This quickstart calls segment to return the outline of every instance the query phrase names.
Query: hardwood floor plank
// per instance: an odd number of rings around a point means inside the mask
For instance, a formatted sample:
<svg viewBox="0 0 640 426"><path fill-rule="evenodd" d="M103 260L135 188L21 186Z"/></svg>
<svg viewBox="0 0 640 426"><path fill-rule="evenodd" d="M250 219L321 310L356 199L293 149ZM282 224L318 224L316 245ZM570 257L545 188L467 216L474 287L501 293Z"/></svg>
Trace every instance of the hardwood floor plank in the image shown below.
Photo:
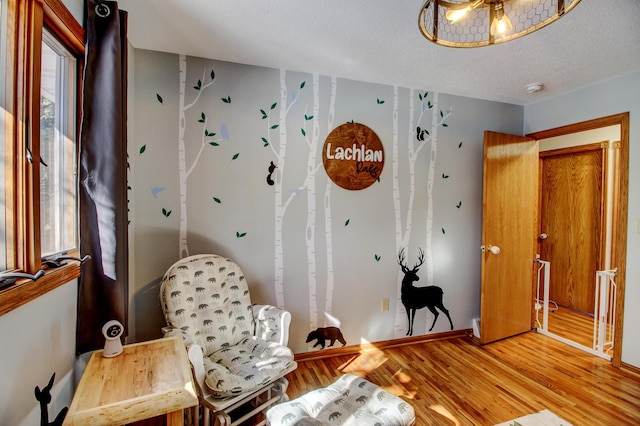
<svg viewBox="0 0 640 426"><path fill-rule="evenodd" d="M532 332L480 347L463 337L382 349L372 347L359 353L299 362L299 367L287 377L290 382L288 394L293 399L311 390L327 386L345 373L351 373L367 379L412 404L415 410L418 425L492 425L542 410L548 409L576 426L627 425L640 424L640 376L630 371L613 368L609 362L537 333Z"/></svg>

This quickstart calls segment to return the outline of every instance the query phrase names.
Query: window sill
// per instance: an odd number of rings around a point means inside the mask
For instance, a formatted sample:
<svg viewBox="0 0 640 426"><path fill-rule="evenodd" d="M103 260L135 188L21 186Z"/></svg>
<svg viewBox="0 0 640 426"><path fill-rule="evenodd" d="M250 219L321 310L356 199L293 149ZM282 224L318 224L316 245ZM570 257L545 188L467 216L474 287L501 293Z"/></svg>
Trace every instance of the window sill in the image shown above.
<svg viewBox="0 0 640 426"><path fill-rule="evenodd" d="M7 288L0 290L0 316L5 314L75 279L79 278L80 274L80 267L79 262L72 262L59 268L46 271L45 275L36 281L25 279L19 281L15 284Z"/></svg>

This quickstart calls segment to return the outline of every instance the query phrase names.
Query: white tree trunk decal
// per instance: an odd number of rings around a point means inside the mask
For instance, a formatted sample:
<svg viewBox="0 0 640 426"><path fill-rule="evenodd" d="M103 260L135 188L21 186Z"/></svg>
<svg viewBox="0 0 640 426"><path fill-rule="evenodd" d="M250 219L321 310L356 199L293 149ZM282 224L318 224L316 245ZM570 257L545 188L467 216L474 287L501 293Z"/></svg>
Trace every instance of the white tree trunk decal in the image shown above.
<svg viewBox="0 0 640 426"><path fill-rule="evenodd" d="M277 153L272 143L271 146L277 159L277 164L274 193L275 197L275 286L276 306L282 309L285 307L284 294L284 269L283 242L282 238L284 213L291 199L291 196L283 205L282 183L285 166L285 158L287 139L286 118L288 110L286 105L287 101L286 70L280 69L280 106L279 123L277 128L279 128L279 148ZM273 129L272 125L269 130Z"/></svg>
<svg viewBox="0 0 640 426"><path fill-rule="evenodd" d="M324 196L324 213L327 269L324 326L337 325L332 323L332 308L334 285L333 246L332 239L332 222L331 199L331 195L332 181L327 175ZM335 106L337 90L337 79L334 75L331 79L331 90L328 119L327 128L327 135L333 130L335 113Z"/></svg>
<svg viewBox="0 0 640 426"><path fill-rule="evenodd" d="M215 133L209 133L207 129L208 120L203 111L199 120L203 128L201 145L199 151L190 167L187 170L186 157L185 135L186 127L186 112L196 104L204 90L213 84L214 78L214 71L210 72L210 82L203 84L206 77L206 71L203 70L202 79L199 80L194 87L198 92L195 98L190 104L185 104L186 100L186 86L187 60L185 55L179 55L179 109L178 113L179 125L178 155L180 220L179 239L179 257L183 258L189 255L187 236L188 231L187 224L187 180L197 164L203 151L207 144L209 137L215 135Z"/></svg>
<svg viewBox="0 0 640 426"><path fill-rule="evenodd" d="M426 282L428 286L432 286L434 282L433 265L433 252L432 248L433 226L433 190L435 179L435 170L437 154L437 140L438 118L437 114L432 114L431 131L430 140L431 138L431 146L427 182L427 199L425 252L426 256ZM436 92L433 98L434 111L438 111L438 93Z"/></svg>
<svg viewBox="0 0 640 426"><path fill-rule="evenodd" d="M317 287L315 233L316 217L316 203L315 176L319 166L316 162L320 129L319 128L319 74L313 74L313 114L310 118L305 112L304 122L311 120L313 124L312 136L310 141L304 126L302 132L306 139L309 150L306 169L307 173L304 186L306 187L307 197L307 216L306 231L307 261L309 293L309 310L310 318L309 327L311 331L317 328L317 320L318 316L317 303Z"/></svg>

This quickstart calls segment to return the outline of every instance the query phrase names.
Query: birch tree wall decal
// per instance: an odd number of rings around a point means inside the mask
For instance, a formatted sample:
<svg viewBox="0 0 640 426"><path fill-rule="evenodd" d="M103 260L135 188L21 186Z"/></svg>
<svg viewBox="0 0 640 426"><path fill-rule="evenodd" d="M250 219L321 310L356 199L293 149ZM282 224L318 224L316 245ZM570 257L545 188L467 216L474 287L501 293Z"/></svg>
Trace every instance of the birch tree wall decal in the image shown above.
<svg viewBox="0 0 640 426"><path fill-rule="evenodd" d="M334 277L333 250L332 227L331 190L333 184L331 179L327 178L326 181L324 195L324 211L325 233L326 255L327 272L326 273L326 285L324 326L333 325L328 323L333 319L332 313L333 305ZM337 90L337 79L334 75L331 79L331 90L329 105L329 111L327 123L327 134L332 130L334 125L335 109ZM350 222L347 219L345 226Z"/></svg>
<svg viewBox="0 0 640 426"><path fill-rule="evenodd" d="M431 148L427 187L427 238L426 245L427 285L433 285L433 266L431 228L433 224L433 186L437 148L437 129L439 125L445 125L444 120L451 114L452 110L448 110L446 116L441 110L439 117L437 113L438 92L433 94L433 102L430 100L430 92L418 93L420 111L415 122L415 89L409 89L409 115L407 149L409 174L408 199L404 228L400 200L398 142L399 144L398 101L398 87L394 85L393 118L393 199L395 216L396 238L396 252L408 246L411 234L413 209L415 198L415 165L420 151L430 142ZM396 291L397 297L394 333L396 338L402 337L404 333L404 310L401 300L401 286L403 274L399 271L396 281ZM431 126L430 131L424 127L423 120L426 114L431 114Z"/></svg>
<svg viewBox="0 0 640 426"><path fill-rule="evenodd" d="M433 189L435 181L435 173L437 154L437 143L438 129L440 126L447 127L445 121L453 112L452 108L447 109L445 114L442 110L438 110L439 96L437 92L433 94L433 98L432 109L431 131L428 139L431 143L431 147L429 161L427 188L427 208L425 253L426 251L426 285L430 286L434 285L432 240L433 234Z"/></svg>
<svg viewBox="0 0 640 426"><path fill-rule="evenodd" d="M317 327L318 316L317 303L317 284L315 243L316 209L316 200L315 179L316 173L322 163L317 162L317 156L319 141L320 128L319 124L320 94L320 89L319 76L316 72L313 76L313 115L309 116L305 110L302 132L309 148L307 159L305 186L307 194L307 216L305 237L306 241L308 281L309 285L309 330L315 330ZM307 135L306 128L306 122L312 121L312 134L311 138Z"/></svg>
<svg viewBox="0 0 640 426"><path fill-rule="evenodd" d="M187 169L186 158L185 133L187 125L186 116L186 112L195 106L206 89L213 85L215 77L215 73L212 69L208 75L205 68L201 77L192 88L196 93L195 98L188 104L186 98L187 59L185 54L179 55L179 97L178 126L179 130L178 147L179 192L180 216L179 243L179 257L183 258L189 255L187 236L187 181L189 176L193 171L197 164L204 149L207 145L212 146L216 146L220 140L210 139L216 134L207 130L208 119L205 113L202 111L198 121L202 126L202 132L200 148L192 164ZM206 80L206 84L202 82Z"/></svg>
<svg viewBox="0 0 640 426"><path fill-rule="evenodd" d="M272 103L267 114L265 109L260 109L261 119L266 120L267 130L267 137L262 137L263 145L271 149L276 159L275 163L277 167L273 176L274 184L275 226L275 258L274 280L276 303L277 307L284 308L284 268L283 245L283 220L288 206L296 195L296 192L292 192L285 201L282 191L283 176L285 171L285 157L287 146L287 117L291 108L299 98L298 94L292 97L291 102L288 104L288 94L286 82L286 70L280 69L280 101ZM280 104L278 124L271 124L271 114ZM271 132L278 129L278 149L274 146L275 139L271 139ZM304 89L305 83L301 82L299 89Z"/></svg>

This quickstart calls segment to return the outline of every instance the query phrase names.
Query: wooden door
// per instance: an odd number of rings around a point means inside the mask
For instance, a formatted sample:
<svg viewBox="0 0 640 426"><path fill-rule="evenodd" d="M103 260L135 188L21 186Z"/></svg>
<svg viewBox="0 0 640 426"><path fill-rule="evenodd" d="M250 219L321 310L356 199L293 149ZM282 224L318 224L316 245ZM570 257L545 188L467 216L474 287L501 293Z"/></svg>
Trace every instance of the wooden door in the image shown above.
<svg viewBox="0 0 640 426"><path fill-rule="evenodd" d="M480 342L484 344L531 330L532 320L534 261L537 244L538 218L538 142L531 138L485 131L483 194L482 243L485 247L496 246L501 250L497 255L488 250L482 254L481 283L481 305Z"/></svg>
<svg viewBox="0 0 640 426"><path fill-rule="evenodd" d="M603 194L605 178L604 170L605 148L598 143L570 148L540 152L541 172L541 198L540 229L547 237L540 240L540 254L542 259L550 261L550 299L562 306L588 313L594 313L595 277L596 271L603 268L603 259L601 253L603 233L604 198Z"/></svg>

